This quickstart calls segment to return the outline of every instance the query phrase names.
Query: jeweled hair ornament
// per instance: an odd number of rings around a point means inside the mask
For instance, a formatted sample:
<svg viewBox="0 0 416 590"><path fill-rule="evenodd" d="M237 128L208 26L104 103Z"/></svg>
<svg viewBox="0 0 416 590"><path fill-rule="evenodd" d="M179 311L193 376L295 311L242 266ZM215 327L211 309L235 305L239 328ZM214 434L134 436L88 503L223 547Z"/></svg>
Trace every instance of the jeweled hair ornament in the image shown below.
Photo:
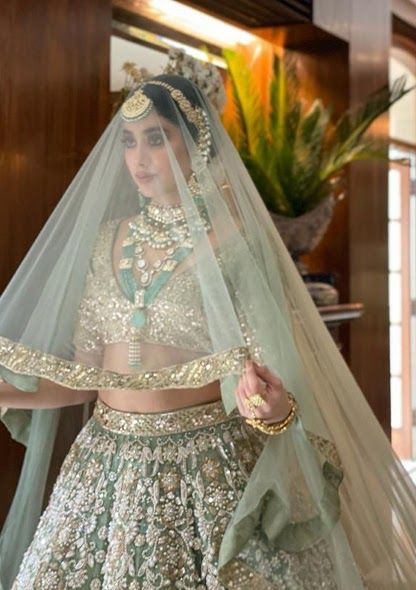
<svg viewBox="0 0 416 590"><path fill-rule="evenodd" d="M144 93L141 88L138 88L131 97L124 102L121 108L121 115L123 119L128 122L135 122L140 120L148 115L153 107L153 103Z"/></svg>

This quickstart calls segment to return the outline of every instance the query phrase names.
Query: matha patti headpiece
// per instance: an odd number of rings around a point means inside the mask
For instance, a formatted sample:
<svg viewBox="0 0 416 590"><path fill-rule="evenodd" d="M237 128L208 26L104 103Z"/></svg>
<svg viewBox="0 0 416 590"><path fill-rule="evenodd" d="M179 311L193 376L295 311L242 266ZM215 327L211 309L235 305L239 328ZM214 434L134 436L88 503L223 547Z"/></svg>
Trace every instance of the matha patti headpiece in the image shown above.
<svg viewBox="0 0 416 590"><path fill-rule="evenodd" d="M143 92L141 88L140 88L134 92L134 93L129 99L124 102L121 108L121 114L122 118L126 121L133 122L138 121L148 115L153 106L152 102Z"/></svg>
<svg viewBox="0 0 416 590"><path fill-rule="evenodd" d="M197 145L199 153L205 162L208 162L211 145L211 136L208 115L204 110L191 104L191 103L180 90L163 81L157 80L145 82L145 84L159 85L168 90L171 96L175 101L190 123L194 124L198 132L198 140ZM153 106L153 103L150 98L146 96L140 86L131 97L124 102L121 108L121 113L122 119L128 122L133 122L138 121L148 115Z"/></svg>

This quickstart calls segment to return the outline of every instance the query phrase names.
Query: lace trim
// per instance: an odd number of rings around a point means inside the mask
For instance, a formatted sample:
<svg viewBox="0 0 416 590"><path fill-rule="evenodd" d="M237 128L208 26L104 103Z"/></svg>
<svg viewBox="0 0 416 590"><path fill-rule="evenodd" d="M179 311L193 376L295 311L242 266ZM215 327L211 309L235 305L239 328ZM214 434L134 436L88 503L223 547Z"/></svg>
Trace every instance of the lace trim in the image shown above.
<svg viewBox="0 0 416 590"><path fill-rule="evenodd" d="M233 373L239 373L243 370L245 361L249 353L247 347L237 347L224 351L206 356L181 364L173 365L157 371L148 371L131 374L124 374L95 367L90 367L80 363L59 358L51 354L41 352L0 337L0 364L17 374L34 376L47 379L70 388L86 390L95 389L150 389L191 388L200 387Z"/></svg>

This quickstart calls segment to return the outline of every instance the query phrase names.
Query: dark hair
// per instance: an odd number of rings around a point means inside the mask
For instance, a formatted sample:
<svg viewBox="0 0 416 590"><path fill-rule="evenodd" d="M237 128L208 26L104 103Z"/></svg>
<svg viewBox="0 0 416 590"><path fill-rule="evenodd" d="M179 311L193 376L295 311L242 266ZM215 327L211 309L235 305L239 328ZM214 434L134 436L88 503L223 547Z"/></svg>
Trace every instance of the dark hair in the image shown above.
<svg viewBox="0 0 416 590"><path fill-rule="evenodd" d="M152 85L150 82L154 80L165 82L176 89L180 90L193 106L202 107L201 95L198 88L193 82L186 78L178 75L161 74L150 79L142 87L143 93L151 100L158 114L162 116L177 126L179 125L178 114L188 129L194 141L198 142L198 130L196 126L188 120L186 116L175 102L171 96L169 90L159 85Z"/></svg>

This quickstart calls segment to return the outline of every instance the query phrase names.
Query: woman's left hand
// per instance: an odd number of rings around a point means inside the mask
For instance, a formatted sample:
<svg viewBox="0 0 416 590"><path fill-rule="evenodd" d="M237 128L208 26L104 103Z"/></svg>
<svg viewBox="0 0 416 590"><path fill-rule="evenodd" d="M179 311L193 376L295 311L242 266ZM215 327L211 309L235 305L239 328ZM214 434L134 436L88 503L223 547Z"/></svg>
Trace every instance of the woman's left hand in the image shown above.
<svg viewBox="0 0 416 590"><path fill-rule="evenodd" d="M291 407L287 394L280 379L265 366L261 366L251 359L246 362L244 373L241 376L235 392L237 405L241 415L247 418L259 418L268 423L272 423L282 420L289 414ZM250 409L247 403L248 397L258 394L266 401L261 406Z"/></svg>

